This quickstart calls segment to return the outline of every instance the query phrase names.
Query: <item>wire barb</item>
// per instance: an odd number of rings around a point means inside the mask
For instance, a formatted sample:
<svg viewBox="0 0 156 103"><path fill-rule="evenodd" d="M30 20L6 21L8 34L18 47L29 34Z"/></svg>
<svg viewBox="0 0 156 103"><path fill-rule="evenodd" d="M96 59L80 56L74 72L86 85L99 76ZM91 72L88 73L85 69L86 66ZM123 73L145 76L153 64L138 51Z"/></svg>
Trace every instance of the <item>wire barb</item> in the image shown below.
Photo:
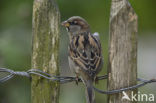
<svg viewBox="0 0 156 103"><path fill-rule="evenodd" d="M62 84L71 82L76 81L77 81L77 78L76 77L68 76L57 76L50 74L47 73L42 71L39 69L31 69L26 72L24 71L14 71L10 69L2 68L0 68L0 83L1 83L5 82L9 80L15 76L21 76L29 78L31 78L31 75L36 75L52 81L55 82L53 81L60 82ZM135 89L141 87L147 84L156 82L156 79L147 80L140 78L136 79L141 82L143 82L136 85L125 88L123 88L115 90L106 91L100 90L95 87L93 87L95 91L96 91L103 94L110 94L121 93L119 92ZM105 75L103 76L98 76L97 79L98 80L108 79L106 78L109 76ZM78 82L82 82L83 81L79 78L78 77ZM6 73L6 75L4 76L1 75L1 73Z"/></svg>

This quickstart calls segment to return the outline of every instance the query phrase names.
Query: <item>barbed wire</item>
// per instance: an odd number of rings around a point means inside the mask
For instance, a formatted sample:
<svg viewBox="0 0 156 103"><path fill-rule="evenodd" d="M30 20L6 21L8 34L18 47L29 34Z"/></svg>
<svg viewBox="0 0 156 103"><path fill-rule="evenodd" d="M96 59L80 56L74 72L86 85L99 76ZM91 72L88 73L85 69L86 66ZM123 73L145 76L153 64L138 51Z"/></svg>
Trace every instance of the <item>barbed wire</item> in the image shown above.
<svg viewBox="0 0 156 103"><path fill-rule="evenodd" d="M15 71L10 69L4 68L0 68L0 73L7 73L5 76L1 77L0 77L0 83L1 83L5 82L9 80L15 76L21 76L29 78L31 78L31 75L36 75L52 81L55 82L53 81L60 82L62 84L71 82L75 81L82 82L80 78L77 79L76 77L68 76L55 76L42 71L39 69L31 69L27 71ZM136 79L141 82L141 83L125 88L118 89L116 90L104 91L99 89L94 86L93 85L94 90L100 93L105 94L110 94L121 93L119 92L135 89L141 87L147 84L156 82L156 79L145 80L145 79L140 78ZM107 79L108 76L106 75L102 75L104 76L99 76L98 75L97 80L99 80ZM1 74L0 75L1 76Z"/></svg>

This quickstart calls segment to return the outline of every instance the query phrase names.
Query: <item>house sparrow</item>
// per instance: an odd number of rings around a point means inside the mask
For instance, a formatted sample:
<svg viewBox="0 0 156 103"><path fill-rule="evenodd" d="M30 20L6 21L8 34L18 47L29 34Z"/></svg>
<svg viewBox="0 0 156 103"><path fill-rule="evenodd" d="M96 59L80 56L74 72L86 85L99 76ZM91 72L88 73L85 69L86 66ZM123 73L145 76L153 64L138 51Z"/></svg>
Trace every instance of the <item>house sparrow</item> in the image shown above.
<svg viewBox="0 0 156 103"><path fill-rule="evenodd" d="M66 27L67 30L69 35L69 39L70 41L68 50L69 54L68 58L69 62L70 69L76 74L76 77L80 77L82 80L86 88L86 97L87 103L95 103L95 99L93 87L93 83L95 80L97 74L98 74L102 67L103 61L102 55L101 46L99 38L98 33L91 34L89 25L86 20L78 16L75 16L71 17L67 20L63 22L62 21L62 26Z"/></svg>

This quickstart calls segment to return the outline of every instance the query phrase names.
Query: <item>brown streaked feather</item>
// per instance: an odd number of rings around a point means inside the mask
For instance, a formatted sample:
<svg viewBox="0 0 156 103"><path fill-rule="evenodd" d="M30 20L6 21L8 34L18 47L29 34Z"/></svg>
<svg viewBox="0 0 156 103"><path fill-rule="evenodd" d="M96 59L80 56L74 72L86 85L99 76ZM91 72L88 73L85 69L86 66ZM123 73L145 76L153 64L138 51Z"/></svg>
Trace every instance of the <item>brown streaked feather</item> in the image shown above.
<svg viewBox="0 0 156 103"><path fill-rule="evenodd" d="M75 60L74 58L74 62L78 65L83 68L86 68L85 64L82 62L80 58L76 58Z"/></svg>
<svg viewBox="0 0 156 103"><path fill-rule="evenodd" d="M85 34L81 34L77 36L79 37L74 37L73 36L72 41L69 46L70 47L69 54L69 55L74 62L76 64L82 68L80 69L82 69L89 73L95 72L95 71L100 68L98 68L100 64L102 58L101 55L101 46L99 41L89 33ZM89 74L90 76L93 74ZM86 39L85 37L86 35Z"/></svg>
<svg viewBox="0 0 156 103"><path fill-rule="evenodd" d="M89 38L90 45L96 48L98 48L97 42L96 44L96 42L91 35L88 36ZM98 50L100 49L96 49Z"/></svg>
<svg viewBox="0 0 156 103"><path fill-rule="evenodd" d="M84 49L83 40L84 42L84 36L80 35L79 38L78 44L79 42L79 47L80 49Z"/></svg>

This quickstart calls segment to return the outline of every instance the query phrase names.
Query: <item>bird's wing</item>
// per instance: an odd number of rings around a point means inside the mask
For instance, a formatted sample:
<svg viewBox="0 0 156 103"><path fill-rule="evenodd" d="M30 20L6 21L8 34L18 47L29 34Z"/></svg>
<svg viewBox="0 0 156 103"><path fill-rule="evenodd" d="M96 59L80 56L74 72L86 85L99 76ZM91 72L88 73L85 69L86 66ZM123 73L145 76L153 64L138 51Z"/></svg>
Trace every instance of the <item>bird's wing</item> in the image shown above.
<svg viewBox="0 0 156 103"><path fill-rule="evenodd" d="M101 47L100 41L97 38L90 34L84 34L80 35L76 36L78 37L73 37L71 42L69 46L69 55L76 65L78 65L83 70L89 74L91 77L91 75L95 75L100 66L102 62Z"/></svg>

